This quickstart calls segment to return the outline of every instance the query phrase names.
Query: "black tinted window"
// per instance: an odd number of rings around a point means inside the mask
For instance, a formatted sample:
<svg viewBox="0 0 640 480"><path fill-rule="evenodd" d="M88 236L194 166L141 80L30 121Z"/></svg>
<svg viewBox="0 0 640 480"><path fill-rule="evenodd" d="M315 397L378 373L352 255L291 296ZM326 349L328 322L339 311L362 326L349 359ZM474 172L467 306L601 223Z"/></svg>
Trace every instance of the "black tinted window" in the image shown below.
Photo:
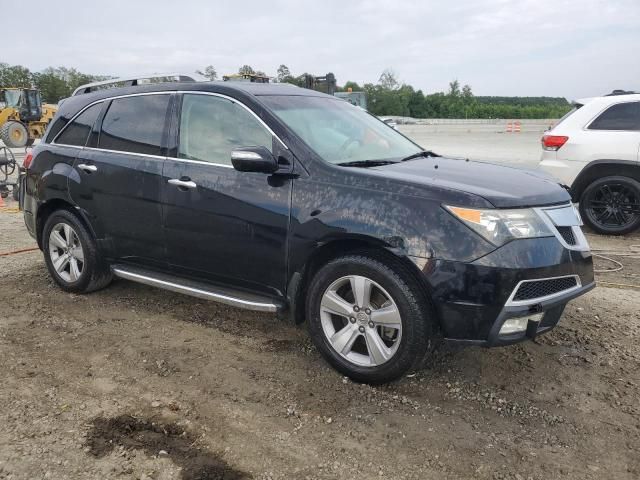
<svg viewBox="0 0 640 480"><path fill-rule="evenodd" d="M640 102L629 102L614 105L610 107L605 111L595 120L590 124L589 129L602 130L640 130Z"/></svg>
<svg viewBox="0 0 640 480"><path fill-rule="evenodd" d="M88 108L66 127L55 141L58 144L81 146L85 146L90 131L99 115L103 105L101 102Z"/></svg>
<svg viewBox="0 0 640 480"><path fill-rule="evenodd" d="M122 98L113 100L103 120L98 146L105 149L155 155L161 155L161 147L167 109L169 101L169 95L146 95Z"/></svg>

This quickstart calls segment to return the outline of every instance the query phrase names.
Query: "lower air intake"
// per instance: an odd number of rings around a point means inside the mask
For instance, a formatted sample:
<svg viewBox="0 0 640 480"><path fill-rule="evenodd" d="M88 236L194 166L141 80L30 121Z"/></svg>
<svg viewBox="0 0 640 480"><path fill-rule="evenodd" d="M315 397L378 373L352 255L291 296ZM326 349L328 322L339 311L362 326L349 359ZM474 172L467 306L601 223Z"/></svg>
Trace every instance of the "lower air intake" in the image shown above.
<svg viewBox="0 0 640 480"><path fill-rule="evenodd" d="M564 240L567 244L573 246L577 244L576 239L573 230L573 228L569 226L559 226L557 227L556 227L558 231Z"/></svg>
<svg viewBox="0 0 640 480"><path fill-rule="evenodd" d="M572 276L567 277L562 277L551 279L532 281L526 281L521 284L513 298L514 301L522 301L533 300L562 292L574 288L578 285L576 277Z"/></svg>

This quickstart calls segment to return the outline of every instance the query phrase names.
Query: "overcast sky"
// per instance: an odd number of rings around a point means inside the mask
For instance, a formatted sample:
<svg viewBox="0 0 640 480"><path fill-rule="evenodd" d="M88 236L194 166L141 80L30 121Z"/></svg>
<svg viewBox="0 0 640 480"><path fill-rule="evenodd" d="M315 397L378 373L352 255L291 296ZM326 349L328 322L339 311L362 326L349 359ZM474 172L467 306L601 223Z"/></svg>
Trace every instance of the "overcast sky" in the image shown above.
<svg viewBox="0 0 640 480"><path fill-rule="evenodd" d="M384 68L393 68L400 80L428 93L445 90L450 80L457 78L462 84L469 83L476 95L535 95L564 96L570 99L606 93L615 88L640 89L640 0L459 0L437 1L359 0L322 1L285 0L183 1L139 0L101 2L33 0L15 10L20 21L3 21L4 46L0 51L0 61L26 66L37 71L49 66L72 66L86 73L120 75L170 71L191 72L212 63L220 74L232 73L245 63L274 76L279 65L285 63L294 74L334 72L340 85L346 81L376 82Z"/></svg>

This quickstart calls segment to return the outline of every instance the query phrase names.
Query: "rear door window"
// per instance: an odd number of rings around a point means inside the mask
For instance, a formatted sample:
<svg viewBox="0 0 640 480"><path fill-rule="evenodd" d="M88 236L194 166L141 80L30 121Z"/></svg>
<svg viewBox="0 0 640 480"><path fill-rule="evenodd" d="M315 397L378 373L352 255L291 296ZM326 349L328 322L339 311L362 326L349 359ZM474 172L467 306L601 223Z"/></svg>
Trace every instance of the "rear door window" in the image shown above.
<svg viewBox="0 0 640 480"><path fill-rule="evenodd" d="M640 102L627 102L611 106L593 121L588 128L592 130L640 130Z"/></svg>
<svg viewBox="0 0 640 480"><path fill-rule="evenodd" d="M85 146L88 136L102 109L103 103L101 102L88 108L74 119L62 132L55 140L56 144L76 146Z"/></svg>
<svg viewBox="0 0 640 480"><path fill-rule="evenodd" d="M99 148L117 151L160 156L163 152L162 148L167 112L170 96L167 94L145 95L113 99L103 121L98 144Z"/></svg>

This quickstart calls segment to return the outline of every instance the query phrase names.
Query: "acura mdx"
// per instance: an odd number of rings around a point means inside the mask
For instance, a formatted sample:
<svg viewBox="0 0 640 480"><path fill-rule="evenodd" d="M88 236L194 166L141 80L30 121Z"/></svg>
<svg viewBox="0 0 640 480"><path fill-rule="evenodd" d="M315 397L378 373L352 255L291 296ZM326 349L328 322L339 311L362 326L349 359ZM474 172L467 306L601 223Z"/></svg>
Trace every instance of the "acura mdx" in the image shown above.
<svg viewBox="0 0 640 480"><path fill-rule="evenodd" d="M21 202L27 229L37 240L52 278L64 291L84 293L105 287L114 276L247 309L276 313L297 323L306 323L314 344L332 366L357 381L380 383L397 378L422 359L435 338L471 345L498 346L533 338L557 325L567 302L594 287L592 260L577 212L566 189L544 174L462 159L445 158L423 148L362 109L334 97L289 85L218 82L180 82L107 89L74 95L63 102L44 139L26 159Z"/></svg>

